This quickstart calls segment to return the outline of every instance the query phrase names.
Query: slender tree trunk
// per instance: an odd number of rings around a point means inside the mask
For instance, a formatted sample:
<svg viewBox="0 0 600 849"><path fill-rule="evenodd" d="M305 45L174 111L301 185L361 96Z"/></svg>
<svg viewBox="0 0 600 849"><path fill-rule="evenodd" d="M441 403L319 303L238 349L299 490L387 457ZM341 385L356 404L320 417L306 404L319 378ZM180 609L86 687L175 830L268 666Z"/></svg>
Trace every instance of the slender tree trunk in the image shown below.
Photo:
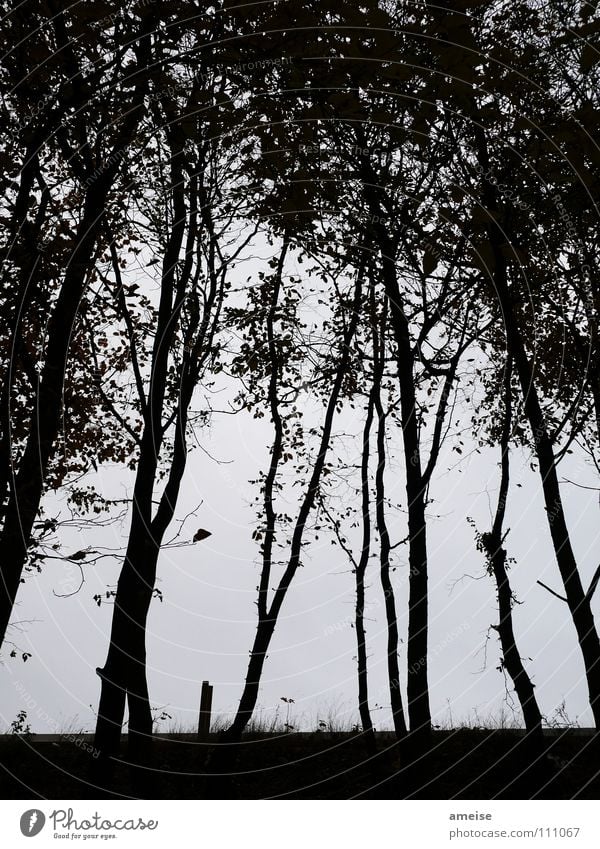
<svg viewBox="0 0 600 849"><path fill-rule="evenodd" d="M264 664L267 655L267 651L275 628L276 620L272 618L259 622L252 649L244 686L237 712L232 724L223 736L227 742L238 742L244 730L251 719L254 710L256 706Z"/></svg>
<svg viewBox="0 0 600 849"><path fill-rule="evenodd" d="M512 592L506 568L506 552L501 545L501 541L490 535L488 555L497 585L499 618L499 622L496 627L502 648L503 665L513 682L522 711L526 729L534 735L541 736L542 728L542 717L536 700L534 686L522 662L516 643L512 619Z"/></svg>
<svg viewBox="0 0 600 849"><path fill-rule="evenodd" d="M591 708L596 727L600 729L600 643L589 598L583 588L564 512L552 442L540 402L534 371L515 312L515 307L507 276L507 262L502 250L506 238L497 222L489 220L488 231L494 262L494 285L505 323L507 349L514 361L524 401L524 408L532 433L535 451L537 457L550 533L569 608L583 658ZM479 164L486 173L490 166L485 134L481 127L475 126ZM484 181L482 188L483 205L493 213L498 211L497 190L489 181Z"/></svg>
<svg viewBox="0 0 600 849"><path fill-rule="evenodd" d="M368 674L366 636L364 621L365 599L365 576L370 554L371 532L369 473L370 443L371 429L374 415L373 389L369 397L363 435L361 466L362 531L363 533L361 554L355 569L356 595L355 624L357 647L357 668L359 713L368 753L374 754L377 750L368 697Z"/></svg>
<svg viewBox="0 0 600 849"><path fill-rule="evenodd" d="M265 537L262 549L262 566L258 594L258 624L241 699L233 723L223 736L228 740L237 741L250 720L256 703L266 654L275 626L275 620L270 616L268 598L277 523L277 514L275 508L275 483L283 451L284 426L279 406L279 381L281 365L276 343L275 321L283 280L283 273L290 242L286 236L282 243L273 282L273 288L266 321L267 340L270 370L268 401L273 427L273 441L269 468L265 479L264 496L264 509L266 522Z"/></svg>
<svg viewBox="0 0 600 849"><path fill-rule="evenodd" d="M505 285L497 283L499 296L504 310L510 349L514 356L525 403L525 409L533 435L551 537L568 604L576 631L584 662L591 707L596 727L600 729L600 644L589 599L583 588L566 521L551 441L538 397L533 370L526 353L524 344L512 311Z"/></svg>
<svg viewBox="0 0 600 849"><path fill-rule="evenodd" d="M37 284L37 272L41 255L38 249L40 235L43 225L49 200L49 190L44 186L39 207L36 213L34 225L27 222L26 217L31 203L35 176L39 169L40 140L36 138L35 145L30 144L25 154L17 198L14 207L11 225L7 240L11 251L18 244L22 251L28 250L28 259L21 264L18 275L18 287L12 292L11 280L5 279L4 308L6 313L0 317L7 327L11 328L5 356L5 371L0 392L0 525L4 520L5 503L9 493L14 460L11 449L11 397L14 375L18 368L22 350L21 324L27 315Z"/></svg>
<svg viewBox="0 0 600 849"><path fill-rule="evenodd" d="M138 467L138 478L134 499L134 511L126 556L117 587L108 654L104 669L99 671L102 682L95 741L96 748L105 756L114 754L118 749L123 721L126 693L129 710L129 741L134 759L149 751L153 726L146 674L146 625L156 579L158 559L165 532L173 517L187 460L185 437L188 410L197 376L195 370L184 374L181 392L175 444L169 477L154 519L150 519L156 469L155 444L151 448L142 449Z"/></svg>
<svg viewBox="0 0 600 849"><path fill-rule="evenodd" d="M176 279L175 273L186 229L186 209L183 172L184 158L180 142L176 136L172 141L171 158L173 197L173 222L164 256L157 327L152 354L152 368L147 401L142 398L145 418L133 498L133 512L127 553L118 583L107 662L101 673L102 688L96 732L96 746L105 755L113 754L118 745L124 714L125 703L114 682L125 691L129 710L129 743L134 763L149 761L153 727L146 672L146 625L156 579L158 559L164 535L173 518L187 461L186 431L190 404L202 370L211 349L225 289L224 275L216 272L215 238L209 213L204 212L204 223L210 234L208 267L210 280L201 311L196 287L199 271L193 274L194 247L198 238L198 175L191 178L188 230L184 263ZM152 516L158 464L164 436L163 418L169 361L183 303L187 296L191 304L183 344L181 375L178 391L174 442L168 478L154 516ZM118 276L118 261L114 270Z"/></svg>
<svg viewBox="0 0 600 849"><path fill-rule="evenodd" d="M305 494L300 507L292 536L288 563L277 587L270 606L266 607L266 591L268 584L264 579L265 571L270 575L270 555L263 563L263 571L259 588L259 619L245 683L237 713L230 727L223 735L224 742L238 742L251 716L256 705L263 666L278 617L291 583L300 565L300 558L306 524L316 499L329 448L335 414L350 359L350 347L354 339L361 311L363 267L361 268L356 283L351 316L341 344L340 358L326 408L319 449ZM280 263L277 278L281 278L284 253ZM271 374L278 366L271 356ZM277 392L276 384L271 383L271 392ZM277 441L277 426L274 434ZM273 314L271 310L270 315L272 321Z"/></svg>
<svg viewBox="0 0 600 849"><path fill-rule="evenodd" d="M403 299L396 273L396 245L380 220L380 207L376 177L370 168L363 173L365 196L372 218L376 241L381 257L384 289L389 304L391 326L397 347L397 360L404 461L405 465L409 539L409 601L407 647L407 705L411 740L418 746L427 741L431 731L428 678L428 570L425 508L427 481L423 474L416 403L415 368L415 352L411 341L409 323L403 308Z"/></svg>
<svg viewBox="0 0 600 849"><path fill-rule="evenodd" d="M496 629L501 643L503 666L513 683L523 714L526 729L535 737L541 739L542 731L542 716L536 699L534 686L523 664L517 647L512 618L513 596L506 566L506 552L503 546L503 525L509 488L510 472L509 443L510 439L512 415L511 392L512 364L509 357L506 367L504 401L504 418L500 443L501 453L501 478L495 518L490 532L482 535L481 540L486 552L491 570L496 582L498 602L499 620Z"/></svg>
<svg viewBox="0 0 600 849"><path fill-rule="evenodd" d="M376 522L380 540L380 578L384 596L387 626L387 662L390 697L394 728L398 740L406 738L407 730L402 701L398 657L399 636L394 591L390 575L390 558L391 546L386 516L385 499L386 442L386 419L381 400L381 383L384 366L385 336L385 327L387 316L387 309L384 305L381 338L375 339L376 359L373 381L373 398L378 421L377 436L376 505Z"/></svg>
<svg viewBox="0 0 600 849"><path fill-rule="evenodd" d="M414 376L414 353L410 338L408 322L402 308L402 298L398 284L390 240L380 231L385 290L390 306L391 324L398 349L398 372L404 460L405 458L409 540L409 604L407 650L407 690L410 733L413 740L424 740L429 736L431 729L428 680L428 573L425 504L426 488L422 474L416 403L416 392Z"/></svg>
<svg viewBox="0 0 600 849"><path fill-rule="evenodd" d="M380 402L377 403L378 421L377 446L378 450L378 463L376 476L377 524L380 537L380 577L384 595L387 626L387 661L390 696L394 727L397 738L400 740L405 738L407 731L402 702L398 658L398 649L399 637L394 592L390 576L390 555L391 547L385 514L385 490L384 479L386 462L385 455L385 416Z"/></svg>
<svg viewBox="0 0 600 849"><path fill-rule="evenodd" d="M164 534L173 515L186 462L185 437L188 410L197 374L195 370L190 371L190 352L185 353L178 405L174 452L170 473L156 516L152 517L157 468L164 438L163 418L170 354L191 273L191 251L187 251L186 261L177 281L176 272L188 220L183 176L184 156L181 139L172 136L170 154L173 218L163 257L156 332L153 342L148 397L139 399L144 411L144 428L141 441L133 497L133 511L126 555L117 586L107 661L100 673L102 684L95 739L96 747L104 757L114 754L123 721L124 700L117 689L125 689L129 708L129 742L135 759L151 750L152 718L146 679L146 623L155 583L158 557ZM191 206L190 231L195 239L197 202L193 196ZM188 342L192 342L198 318L196 317Z"/></svg>
<svg viewBox="0 0 600 849"><path fill-rule="evenodd" d="M18 471L11 484L0 540L1 563L0 576L0 646L4 639L20 583L30 541L32 528L40 506L49 459L59 430L63 388L70 336L84 290L90 263L103 224L104 206L114 174L107 171L96 183L93 191L88 192L82 221L78 231L76 246L65 276L48 328L48 341L35 409L31 418L31 427Z"/></svg>
<svg viewBox="0 0 600 849"><path fill-rule="evenodd" d="M0 647L4 640L19 586L31 539L32 528L41 502L49 460L59 430L65 372L72 329L84 291L95 249L102 232L107 199L120 166L120 157L109 157L107 166L86 192L82 217L76 236L76 241L48 327L48 339L35 408L31 417L31 426L17 474L11 481L0 540L1 563L0 568ZM147 76L141 75L114 145L114 150L120 152L129 146L141 119L141 108L148 86ZM152 24L150 15L141 25L134 49L141 68L149 66L151 47L150 35ZM54 15L54 22L61 32L64 23L60 15Z"/></svg>

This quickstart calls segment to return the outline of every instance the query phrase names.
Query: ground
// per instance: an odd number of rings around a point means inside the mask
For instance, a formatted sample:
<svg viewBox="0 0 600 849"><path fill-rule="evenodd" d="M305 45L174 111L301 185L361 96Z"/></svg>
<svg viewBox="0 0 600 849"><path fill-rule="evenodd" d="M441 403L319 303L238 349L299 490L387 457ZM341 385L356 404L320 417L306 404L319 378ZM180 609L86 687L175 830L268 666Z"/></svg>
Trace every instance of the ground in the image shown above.
<svg viewBox="0 0 600 849"><path fill-rule="evenodd" d="M598 740L569 731L544 738L544 752L527 768L532 756L523 737L511 731L461 729L434 733L429 750L410 762L410 756L398 746L391 735L378 735L378 755L368 756L361 734L337 733L258 735L244 737L233 766L224 770L227 774L215 775L215 751L224 751L211 741L201 744L188 735L172 736L153 741L153 767L133 770L128 763L126 742L109 778L99 772L99 760L83 747L92 748L85 738L55 741L13 736L0 739L0 798L96 799L101 798L174 798L183 799L224 798L253 799L276 798L332 799L365 798L475 799L518 798L597 799L600 794L600 764Z"/></svg>

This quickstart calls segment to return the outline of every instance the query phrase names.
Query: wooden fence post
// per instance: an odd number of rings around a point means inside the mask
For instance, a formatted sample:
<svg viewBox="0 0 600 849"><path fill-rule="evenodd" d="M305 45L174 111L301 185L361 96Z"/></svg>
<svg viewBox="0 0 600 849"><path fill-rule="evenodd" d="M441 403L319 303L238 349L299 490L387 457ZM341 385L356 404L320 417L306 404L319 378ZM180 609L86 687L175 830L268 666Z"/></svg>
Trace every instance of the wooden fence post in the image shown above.
<svg viewBox="0 0 600 849"><path fill-rule="evenodd" d="M202 681L202 687L199 713L198 732L198 739L206 739L210 731L211 719L212 698L213 688L208 681Z"/></svg>

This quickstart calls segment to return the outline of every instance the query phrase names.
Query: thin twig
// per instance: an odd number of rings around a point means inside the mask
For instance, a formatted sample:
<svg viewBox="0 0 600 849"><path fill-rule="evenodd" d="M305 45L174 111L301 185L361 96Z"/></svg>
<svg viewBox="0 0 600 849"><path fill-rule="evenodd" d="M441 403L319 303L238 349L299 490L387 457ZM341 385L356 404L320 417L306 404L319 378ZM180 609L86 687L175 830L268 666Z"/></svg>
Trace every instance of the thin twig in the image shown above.
<svg viewBox="0 0 600 849"><path fill-rule="evenodd" d="M537 580L537 583L544 588L553 595L563 601L566 602L568 601L566 597L562 596L553 590L545 584L539 580Z"/></svg>

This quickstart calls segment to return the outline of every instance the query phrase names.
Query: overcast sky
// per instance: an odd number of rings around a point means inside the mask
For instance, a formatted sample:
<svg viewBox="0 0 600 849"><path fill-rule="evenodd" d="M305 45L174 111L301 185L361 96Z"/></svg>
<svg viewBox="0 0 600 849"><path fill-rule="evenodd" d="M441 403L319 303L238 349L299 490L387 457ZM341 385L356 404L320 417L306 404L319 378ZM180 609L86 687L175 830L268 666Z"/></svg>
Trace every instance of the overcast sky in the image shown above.
<svg viewBox="0 0 600 849"><path fill-rule="evenodd" d="M249 502L255 491L248 483L266 463L270 423L242 415L219 417L202 444L213 456L228 463L219 465L200 450L192 451L178 511L180 518L203 501L183 536L189 539L199 526L210 530L213 536L198 545L162 552L158 583L165 600L153 602L149 620L148 657L151 702L174 717L159 727L196 728L201 680L214 683L214 713L231 717L239 699L254 631L259 553L252 536L256 516ZM434 723L487 721L503 708L504 678L498 671L499 645L493 632L485 650L488 626L496 621L495 584L486 574L466 517L473 516L480 530L487 530L498 484L497 449L470 455L468 445L463 458L445 448L432 485L429 528L430 598L430 685ZM41 575L29 575L19 594L15 618L35 621L21 634L8 635L33 656L26 662L8 658L0 669L1 721L6 727L23 708L34 731L93 730L100 683L94 668L104 665L112 610L110 605L95 606L93 595L116 583L120 563L115 559L86 570L86 583L76 596L60 599L51 594L71 589L78 573L61 561L48 561ZM357 721L355 631L349 626L353 616L354 579L345 556L325 535L310 545L285 602L265 668L259 703L265 719L286 713L281 697L294 699L290 724L308 729L333 715L339 724ZM581 658L566 605L535 584L538 579L563 592L549 539L538 475L530 470L527 454L514 451L506 527L511 529L505 546L516 562L509 576L520 603L515 609L515 627L520 649L535 683L542 713L551 719L564 699L569 717L583 725L592 725ZM385 618L376 560L372 560L366 609L371 703L376 728L390 727L385 660ZM598 563L598 494L564 483L566 507L585 587ZM407 551L400 546L393 575L402 636L406 629ZM116 528L64 539L68 550L97 544L123 544ZM571 457L560 473L579 483L593 484L593 476L582 461ZM128 485L120 470L101 471L107 493L123 492ZM388 473L388 497L405 505L403 474ZM403 537L403 517L390 515L393 542ZM355 410L352 424L357 433L362 426L362 409ZM405 683L406 663L402 653L401 668Z"/></svg>

